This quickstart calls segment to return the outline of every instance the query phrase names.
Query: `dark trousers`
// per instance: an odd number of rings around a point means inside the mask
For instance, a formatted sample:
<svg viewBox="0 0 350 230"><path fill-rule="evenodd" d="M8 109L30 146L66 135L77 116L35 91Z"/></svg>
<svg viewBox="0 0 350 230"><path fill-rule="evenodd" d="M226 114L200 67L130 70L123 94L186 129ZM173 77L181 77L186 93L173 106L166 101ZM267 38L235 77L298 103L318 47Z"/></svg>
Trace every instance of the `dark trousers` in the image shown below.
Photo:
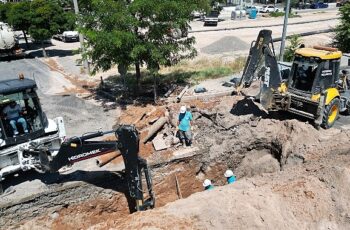
<svg viewBox="0 0 350 230"><path fill-rule="evenodd" d="M185 131L179 130L179 137L182 143L186 142L184 143L188 146L190 146L192 143L192 137L191 130Z"/></svg>

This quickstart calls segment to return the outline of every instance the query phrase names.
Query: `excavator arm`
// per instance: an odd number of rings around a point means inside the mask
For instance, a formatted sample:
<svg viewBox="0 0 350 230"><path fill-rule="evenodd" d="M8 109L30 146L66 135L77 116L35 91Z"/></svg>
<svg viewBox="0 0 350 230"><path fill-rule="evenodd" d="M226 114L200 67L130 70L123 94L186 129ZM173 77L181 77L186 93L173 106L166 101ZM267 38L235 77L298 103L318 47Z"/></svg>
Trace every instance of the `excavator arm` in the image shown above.
<svg viewBox="0 0 350 230"><path fill-rule="evenodd" d="M152 182L149 168L145 159L139 157L139 136L137 131L134 126L127 125L123 125L114 131L102 132L96 132L87 134L80 137L73 137L63 142L55 156L51 156L51 152L56 150L40 146L33 146L26 154L37 157L37 168L44 172L56 172L64 166L72 164L114 151L120 151L121 154L124 160L125 168L125 175L128 186L130 197L136 201L136 210L139 211L154 207L155 200L152 188ZM100 137L114 132L118 141L95 141L90 139ZM145 177L148 195L148 199L144 200L144 192L142 188L142 177L143 173Z"/></svg>
<svg viewBox="0 0 350 230"><path fill-rule="evenodd" d="M263 81L265 85L269 88L277 89L281 82L281 78L280 74L277 60L275 56L271 30L261 30L258 35L257 39L252 43L246 63L243 72L241 79L237 88L239 89L249 87L252 83L255 77L259 78L263 77ZM256 71L262 66L259 72Z"/></svg>
<svg viewBox="0 0 350 230"><path fill-rule="evenodd" d="M243 72L241 79L237 87L238 94L242 88L250 87L250 86L255 78L263 80L261 82L259 97L258 97L262 106L268 110L272 107L273 101L274 96L273 95L278 88L281 84L281 75L279 69L278 63L275 55L272 37L271 38L272 30L261 30L258 36L256 41L252 43L247 61L245 66Z"/></svg>

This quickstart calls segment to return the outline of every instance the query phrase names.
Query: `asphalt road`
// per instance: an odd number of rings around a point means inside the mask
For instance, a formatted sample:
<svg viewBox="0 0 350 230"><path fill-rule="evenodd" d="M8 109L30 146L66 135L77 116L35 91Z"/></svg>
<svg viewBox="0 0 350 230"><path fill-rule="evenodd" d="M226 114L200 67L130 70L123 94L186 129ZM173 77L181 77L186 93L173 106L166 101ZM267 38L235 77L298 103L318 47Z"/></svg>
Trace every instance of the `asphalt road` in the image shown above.
<svg viewBox="0 0 350 230"><path fill-rule="evenodd" d="M115 113L112 111L105 112L102 107L88 101L75 97L75 95L66 95L62 96L66 88L74 88L74 85L61 74L50 69L38 59L20 59L7 62L0 62L0 80L12 79L16 79L19 73L23 73L25 77L35 80L38 86L38 92L43 108L49 118L53 118L61 115L64 119L68 136L74 136L101 129L104 130L110 130L115 122Z"/></svg>
<svg viewBox="0 0 350 230"><path fill-rule="evenodd" d="M104 111L102 107L88 101L78 98L74 95L62 95L66 87L71 88L75 86L61 74L50 69L38 59L21 59L11 61L0 61L0 80L12 79L16 79L19 73L23 73L25 77L35 79L38 86L38 93L42 107L48 118L52 118L60 116L64 118L67 136L80 136L85 133L95 131L100 129L105 130L111 130L116 118L115 111ZM39 174L33 171L19 173L9 177L2 182L4 189L10 189L15 191L15 192L0 198L0 205L7 202L13 202L22 198L48 190L51 183L54 183L61 178L57 175L44 174L46 175ZM97 167L94 159L77 163L68 173L72 175L76 174L77 170L90 171L95 171L106 170Z"/></svg>

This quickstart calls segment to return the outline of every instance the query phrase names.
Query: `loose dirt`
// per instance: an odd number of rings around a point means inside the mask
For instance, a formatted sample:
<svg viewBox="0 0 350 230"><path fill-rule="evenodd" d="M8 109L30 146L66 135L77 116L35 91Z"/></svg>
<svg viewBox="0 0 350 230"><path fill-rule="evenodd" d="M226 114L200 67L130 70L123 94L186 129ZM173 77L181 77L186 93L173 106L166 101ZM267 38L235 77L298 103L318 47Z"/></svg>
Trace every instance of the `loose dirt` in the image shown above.
<svg viewBox="0 0 350 230"><path fill-rule="evenodd" d="M349 132L335 129L325 130L317 130L306 122L285 118L282 113L278 116L261 111L258 104L242 97L234 96L208 102L193 101L189 103L193 114L195 127L194 133L196 149L185 158L174 158L175 151L152 152L147 158L152 170L154 189L157 198L156 203L157 208L149 211L129 214L127 200L121 191L126 188L122 181L117 180L120 189L114 190L110 196L88 198L62 208L56 207L56 211L48 213L41 213L32 219L23 219L15 227L30 228L77 229L241 229L348 229L350 225L350 192L347 188L350 181ZM180 104L174 104L158 108L154 111L153 107L129 108L121 120L143 122L138 127L143 130L148 121L143 115L151 112L155 117L163 114L167 108L171 114L177 114ZM228 168L232 169L238 178L237 182L231 185L225 185L224 171ZM211 179L216 188L211 191L203 191L202 183L205 178ZM175 176L178 179L182 200L176 187ZM3 220L9 217L4 215Z"/></svg>

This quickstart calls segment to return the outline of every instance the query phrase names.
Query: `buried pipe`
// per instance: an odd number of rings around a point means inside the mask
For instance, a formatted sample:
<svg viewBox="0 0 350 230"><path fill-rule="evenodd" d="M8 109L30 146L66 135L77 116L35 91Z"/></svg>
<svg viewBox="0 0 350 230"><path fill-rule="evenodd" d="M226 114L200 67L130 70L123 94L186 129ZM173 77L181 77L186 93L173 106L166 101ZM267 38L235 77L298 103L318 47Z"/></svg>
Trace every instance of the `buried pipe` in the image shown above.
<svg viewBox="0 0 350 230"><path fill-rule="evenodd" d="M177 97L177 102L180 102L181 100L181 99L187 91L189 88L188 84L181 92Z"/></svg>
<svg viewBox="0 0 350 230"><path fill-rule="evenodd" d="M108 159L104 160L96 160L96 164L100 167L102 167L107 164L109 163L118 157L122 155L121 154L120 152L114 152Z"/></svg>
<svg viewBox="0 0 350 230"><path fill-rule="evenodd" d="M161 129L168 121L169 120L168 117L162 117L158 119L150 128L148 134L143 140L142 142L145 143Z"/></svg>

